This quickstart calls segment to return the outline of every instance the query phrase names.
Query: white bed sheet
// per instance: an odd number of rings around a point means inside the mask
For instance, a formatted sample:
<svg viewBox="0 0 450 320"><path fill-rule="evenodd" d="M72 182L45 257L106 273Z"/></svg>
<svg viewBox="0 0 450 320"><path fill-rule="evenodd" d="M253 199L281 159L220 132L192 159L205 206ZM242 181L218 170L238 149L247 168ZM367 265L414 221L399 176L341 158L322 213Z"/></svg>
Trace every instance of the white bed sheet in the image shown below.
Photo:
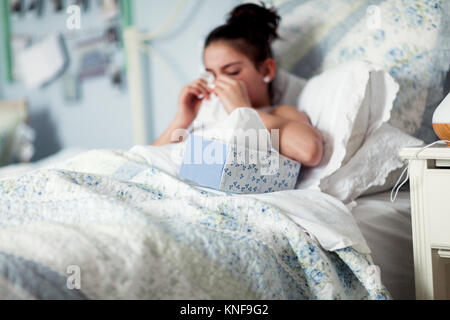
<svg viewBox="0 0 450 320"><path fill-rule="evenodd" d="M357 206L351 210L371 250L374 261L381 269L381 278L383 283L391 293L394 299L415 299L414 272L411 217L410 191L404 191L399 193L395 203L391 203L389 199L390 192L385 192L363 197L356 200Z"/></svg>

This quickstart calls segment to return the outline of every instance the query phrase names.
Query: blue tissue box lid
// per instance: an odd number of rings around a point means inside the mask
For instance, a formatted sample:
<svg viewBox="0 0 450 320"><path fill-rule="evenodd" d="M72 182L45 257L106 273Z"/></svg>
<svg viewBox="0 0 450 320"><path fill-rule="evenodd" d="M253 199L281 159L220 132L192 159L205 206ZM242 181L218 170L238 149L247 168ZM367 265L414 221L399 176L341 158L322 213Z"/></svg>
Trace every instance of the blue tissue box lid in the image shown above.
<svg viewBox="0 0 450 320"><path fill-rule="evenodd" d="M221 182L222 173L227 157L227 145L218 141L205 139L201 136L189 135L187 142L182 164L179 173L180 177L197 183L203 186L218 189ZM212 153L215 157L212 162L207 159L203 159L203 156L205 148L212 148L212 150L222 150L221 154Z"/></svg>

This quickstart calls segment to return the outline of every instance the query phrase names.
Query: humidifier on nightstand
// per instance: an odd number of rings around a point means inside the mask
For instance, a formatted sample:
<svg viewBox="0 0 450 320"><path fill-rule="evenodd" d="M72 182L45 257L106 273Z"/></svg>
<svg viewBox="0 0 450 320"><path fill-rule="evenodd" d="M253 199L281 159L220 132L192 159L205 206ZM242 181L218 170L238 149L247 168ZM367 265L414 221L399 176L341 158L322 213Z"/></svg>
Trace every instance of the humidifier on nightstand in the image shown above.
<svg viewBox="0 0 450 320"><path fill-rule="evenodd" d="M432 123L434 131L438 137L442 140L450 140L450 93L446 97L436 109L433 115ZM449 146L450 144L448 141L447 143Z"/></svg>

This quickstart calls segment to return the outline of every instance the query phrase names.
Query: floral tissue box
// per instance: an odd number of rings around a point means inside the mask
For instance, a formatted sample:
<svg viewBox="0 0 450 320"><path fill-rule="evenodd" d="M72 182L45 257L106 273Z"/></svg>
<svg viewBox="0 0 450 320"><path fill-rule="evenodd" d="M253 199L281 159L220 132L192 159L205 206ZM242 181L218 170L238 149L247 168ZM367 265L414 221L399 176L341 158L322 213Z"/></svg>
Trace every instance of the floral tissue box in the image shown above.
<svg viewBox="0 0 450 320"><path fill-rule="evenodd" d="M193 182L200 186L207 187L226 192L245 194L254 193L265 193L291 189L295 187L301 166L301 164L280 154L276 150L264 151L253 150L246 147L229 144L216 140L212 140L199 136L191 134L188 138L182 164L179 173L180 178Z"/></svg>

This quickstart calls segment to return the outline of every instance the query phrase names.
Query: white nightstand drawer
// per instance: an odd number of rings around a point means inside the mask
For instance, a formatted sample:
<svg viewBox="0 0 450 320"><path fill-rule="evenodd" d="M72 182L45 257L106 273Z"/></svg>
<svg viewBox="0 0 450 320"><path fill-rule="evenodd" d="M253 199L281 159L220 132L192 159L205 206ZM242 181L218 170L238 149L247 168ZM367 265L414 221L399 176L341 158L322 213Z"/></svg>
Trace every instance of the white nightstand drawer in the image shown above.
<svg viewBox="0 0 450 320"><path fill-rule="evenodd" d="M426 218L428 221L430 245L434 247L446 248L450 249L450 169L426 169L424 185L427 200L425 204L427 213Z"/></svg>

